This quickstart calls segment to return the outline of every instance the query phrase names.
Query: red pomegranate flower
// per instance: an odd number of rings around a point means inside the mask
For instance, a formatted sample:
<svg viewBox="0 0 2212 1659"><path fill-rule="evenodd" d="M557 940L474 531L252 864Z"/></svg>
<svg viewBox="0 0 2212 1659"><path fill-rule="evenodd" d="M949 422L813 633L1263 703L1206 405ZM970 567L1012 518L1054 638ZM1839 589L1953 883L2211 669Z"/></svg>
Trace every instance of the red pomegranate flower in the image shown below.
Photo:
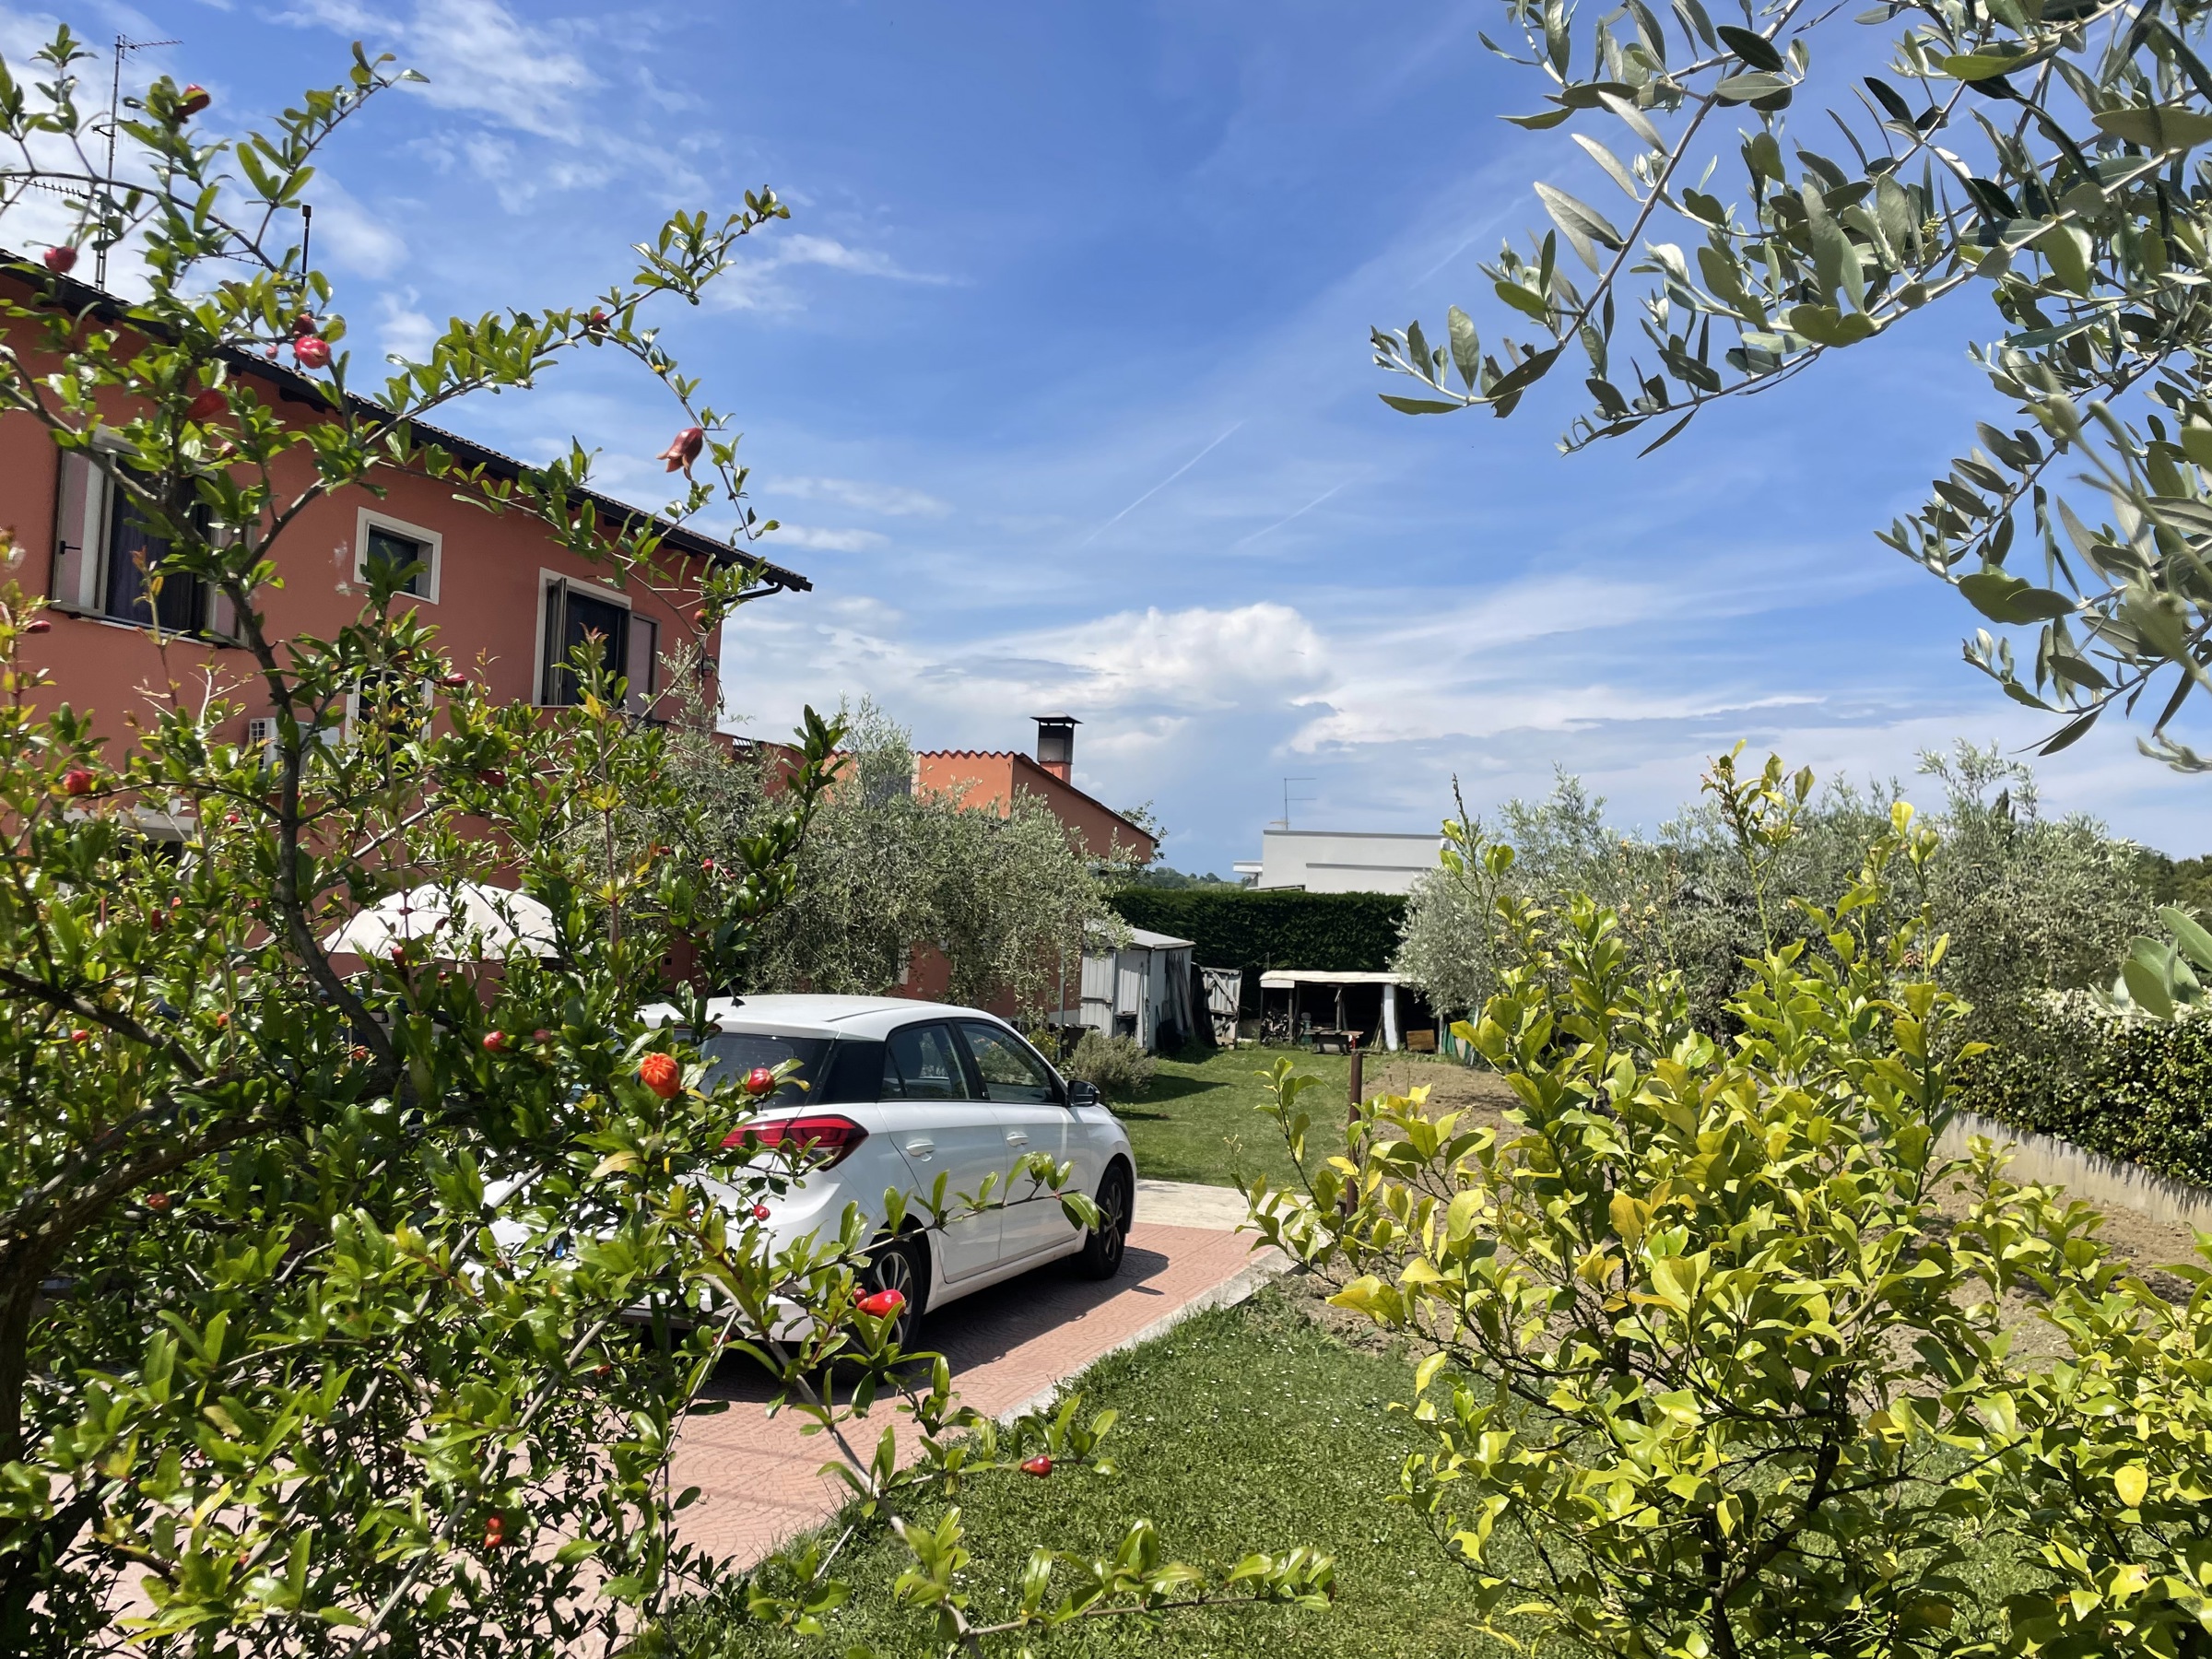
<svg viewBox="0 0 2212 1659"><path fill-rule="evenodd" d="M758 1066L751 1069L747 1075L744 1085L747 1093L756 1097L770 1093L776 1086L776 1077L769 1067Z"/></svg>
<svg viewBox="0 0 2212 1659"><path fill-rule="evenodd" d="M656 1053L642 1057L638 1068L639 1079L653 1093L664 1100L672 1099L681 1090L681 1070L672 1055Z"/></svg>
<svg viewBox="0 0 2212 1659"><path fill-rule="evenodd" d="M765 1204L756 1204L752 1209L753 1218L757 1221L765 1221L770 1218L771 1211Z"/></svg>
<svg viewBox="0 0 2212 1659"><path fill-rule="evenodd" d="M859 1300L855 1304L859 1311L873 1317L882 1318L894 1314L906 1305L907 1299L896 1288L885 1288Z"/></svg>
<svg viewBox="0 0 2212 1659"><path fill-rule="evenodd" d="M82 796L91 792L96 784L95 776L89 770L77 766L65 771L61 781L64 791L70 796Z"/></svg>
<svg viewBox="0 0 2212 1659"><path fill-rule="evenodd" d="M508 1045L509 1040L507 1034L502 1031L495 1030L487 1033L482 1040L482 1046L485 1051L495 1054L500 1052Z"/></svg>
<svg viewBox="0 0 2212 1659"><path fill-rule="evenodd" d="M705 435L702 428L692 426L680 430L664 452L655 457L666 463L665 471L673 473L680 469L688 477L693 464L702 452Z"/></svg>
<svg viewBox="0 0 2212 1659"><path fill-rule="evenodd" d="M196 84L189 84L182 90L176 109L180 116L189 118L203 112L211 105L211 96L206 88Z"/></svg>
<svg viewBox="0 0 2212 1659"><path fill-rule="evenodd" d="M22 631L28 634L41 634L51 631L52 622L44 618L35 618L24 624Z"/></svg>
<svg viewBox="0 0 2212 1659"><path fill-rule="evenodd" d="M43 262L49 270L57 275L66 275L74 268L78 257L76 247L65 245L55 245L49 248L42 256Z"/></svg>
<svg viewBox="0 0 2212 1659"><path fill-rule="evenodd" d="M228 412L228 401L220 390L213 386L201 391L187 406L186 417L189 420L205 425Z"/></svg>
<svg viewBox="0 0 2212 1659"><path fill-rule="evenodd" d="M300 337L293 344L296 359L304 368L318 370L327 367L332 359L329 344L320 336L311 334Z"/></svg>
<svg viewBox="0 0 2212 1659"><path fill-rule="evenodd" d="M1053 1462L1051 1457L1040 1454L1025 1461L1019 1465L1021 1472L1035 1477L1041 1478L1049 1477L1053 1471Z"/></svg>

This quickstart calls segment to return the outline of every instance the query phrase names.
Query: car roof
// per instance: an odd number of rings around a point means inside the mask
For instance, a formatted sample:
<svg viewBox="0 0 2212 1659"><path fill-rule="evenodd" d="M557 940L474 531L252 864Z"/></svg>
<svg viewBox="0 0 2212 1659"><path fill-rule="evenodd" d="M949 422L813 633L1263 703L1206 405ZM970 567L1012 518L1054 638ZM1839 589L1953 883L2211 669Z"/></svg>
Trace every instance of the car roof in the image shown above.
<svg viewBox="0 0 2212 1659"><path fill-rule="evenodd" d="M1001 1018L979 1009L906 998L792 994L709 999L708 1015L724 1031L881 1040L899 1028L924 1019L952 1017L976 1018L1003 1025ZM677 1009L663 1002L640 1011L650 1024L667 1024L677 1018Z"/></svg>

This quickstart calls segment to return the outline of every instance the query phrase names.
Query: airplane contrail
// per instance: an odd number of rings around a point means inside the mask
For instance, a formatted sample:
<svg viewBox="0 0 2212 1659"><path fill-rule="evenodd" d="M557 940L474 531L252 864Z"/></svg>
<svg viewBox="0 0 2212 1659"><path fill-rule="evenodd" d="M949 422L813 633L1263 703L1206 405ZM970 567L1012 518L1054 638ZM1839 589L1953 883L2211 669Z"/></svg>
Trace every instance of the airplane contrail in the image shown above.
<svg viewBox="0 0 2212 1659"><path fill-rule="evenodd" d="M1337 493L1352 480L1348 478L1334 486L1287 516L1246 536L1231 546L1230 551L1234 551L1284 526Z"/></svg>
<svg viewBox="0 0 2212 1659"><path fill-rule="evenodd" d="M1240 420L1228 429L1171 474L1145 492L1095 529L1077 547L1087 547L1100 535L1147 500L1185 474L1216 447L1245 423Z"/></svg>

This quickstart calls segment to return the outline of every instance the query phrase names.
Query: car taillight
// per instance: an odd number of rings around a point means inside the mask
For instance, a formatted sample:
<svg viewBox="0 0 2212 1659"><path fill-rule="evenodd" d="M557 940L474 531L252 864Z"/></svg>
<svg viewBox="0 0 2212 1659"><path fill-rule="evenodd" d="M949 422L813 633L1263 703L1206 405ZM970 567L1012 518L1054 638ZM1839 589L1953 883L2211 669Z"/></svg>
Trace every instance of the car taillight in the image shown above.
<svg viewBox="0 0 2212 1659"><path fill-rule="evenodd" d="M740 1147L751 1141L770 1147L807 1148L809 1159L820 1168L829 1169L842 1161L867 1138L869 1131L850 1118L840 1114L816 1114L747 1124L725 1135L724 1147Z"/></svg>

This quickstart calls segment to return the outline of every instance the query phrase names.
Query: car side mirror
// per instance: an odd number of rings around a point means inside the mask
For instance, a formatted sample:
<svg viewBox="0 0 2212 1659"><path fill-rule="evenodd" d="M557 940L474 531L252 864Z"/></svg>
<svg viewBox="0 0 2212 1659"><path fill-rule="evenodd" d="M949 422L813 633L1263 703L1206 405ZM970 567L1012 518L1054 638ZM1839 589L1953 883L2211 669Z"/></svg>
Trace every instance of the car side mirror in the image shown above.
<svg viewBox="0 0 2212 1659"><path fill-rule="evenodd" d="M1067 1103L1071 1109L1088 1106L1096 1106L1102 1103L1102 1098L1096 1084L1086 1079L1073 1079L1067 1083Z"/></svg>

